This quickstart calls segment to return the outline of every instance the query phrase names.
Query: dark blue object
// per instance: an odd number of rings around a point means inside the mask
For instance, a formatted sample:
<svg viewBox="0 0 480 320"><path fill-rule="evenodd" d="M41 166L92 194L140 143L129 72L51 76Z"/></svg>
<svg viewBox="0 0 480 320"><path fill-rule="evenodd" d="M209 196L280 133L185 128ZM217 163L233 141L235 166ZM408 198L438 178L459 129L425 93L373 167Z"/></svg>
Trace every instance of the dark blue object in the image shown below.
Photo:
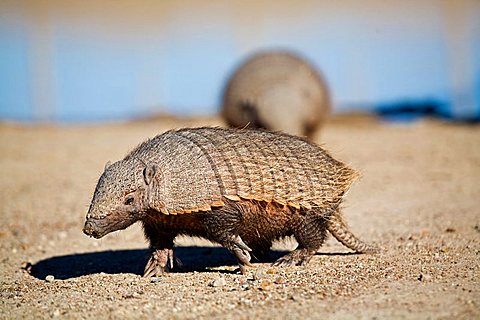
<svg viewBox="0 0 480 320"><path fill-rule="evenodd" d="M407 101L384 104L381 104L374 108L374 112L384 119L390 121L407 122L416 120L425 117L430 117L443 119L447 120L467 122L480 122L480 113L467 118L458 117L453 114L449 105L445 103L433 100L427 100L429 101L417 102L419 101L413 102Z"/></svg>

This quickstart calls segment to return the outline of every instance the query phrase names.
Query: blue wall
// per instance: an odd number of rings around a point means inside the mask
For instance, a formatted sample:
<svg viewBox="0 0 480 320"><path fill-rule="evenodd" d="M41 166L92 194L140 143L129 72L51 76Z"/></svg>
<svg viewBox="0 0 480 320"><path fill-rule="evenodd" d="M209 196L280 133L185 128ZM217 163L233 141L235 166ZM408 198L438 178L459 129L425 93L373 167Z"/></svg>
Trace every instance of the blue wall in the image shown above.
<svg viewBox="0 0 480 320"><path fill-rule="evenodd" d="M332 2L328 1L155 1L151 0L59 1L21 1L5 0L0 3L0 118L14 120L83 121L126 119L162 112L183 115L215 113L218 108L222 88L228 75L244 56L259 48L286 47L302 53L322 70L332 90L336 112L351 109L371 109L382 104L438 102L449 112L459 117L480 117L480 2L475 0L443 1L399 1L377 0Z"/></svg>

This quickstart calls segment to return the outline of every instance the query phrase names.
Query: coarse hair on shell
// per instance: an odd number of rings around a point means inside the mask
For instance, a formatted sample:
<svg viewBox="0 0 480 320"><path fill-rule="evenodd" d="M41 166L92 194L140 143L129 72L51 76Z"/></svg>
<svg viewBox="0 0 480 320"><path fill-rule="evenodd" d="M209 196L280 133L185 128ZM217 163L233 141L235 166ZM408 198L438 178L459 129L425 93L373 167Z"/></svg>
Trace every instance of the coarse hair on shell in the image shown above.
<svg viewBox="0 0 480 320"><path fill-rule="evenodd" d="M150 207L165 214L180 214L210 210L224 205L224 198L236 201L243 199L272 202L297 208L329 207L340 203L343 197L359 174L356 170L335 159L323 148L303 138L284 133L245 129L227 129L216 127L199 127L168 131L142 143L126 156L125 160L137 158L147 165L156 167L150 199Z"/></svg>

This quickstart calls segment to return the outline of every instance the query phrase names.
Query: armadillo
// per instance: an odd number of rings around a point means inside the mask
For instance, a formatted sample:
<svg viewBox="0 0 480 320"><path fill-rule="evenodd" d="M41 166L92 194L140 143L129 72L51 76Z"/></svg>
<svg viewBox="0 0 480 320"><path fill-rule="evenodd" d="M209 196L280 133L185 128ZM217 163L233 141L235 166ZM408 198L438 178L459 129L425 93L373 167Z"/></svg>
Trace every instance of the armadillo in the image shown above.
<svg viewBox="0 0 480 320"><path fill-rule="evenodd" d="M240 272L245 273L251 264L251 256L261 257L268 253L273 241L285 237L292 236L298 241L298 248L274 262L278 266L302 265L307 263L323 243L328 232L347 247L358 252L374 252L376 248L361 241L350 232L341 215L340 205L346 193L358 175L357 171L335 159L321 147L302 138L283 133L259 130L210 128L204 127L168 131L142 143L121 160L107 165L97 184L83 230L85 234L98 238L117 230L124 229L138 221L142 223L145 235L150 243L151 255L144 272L144 276L160 275L175 268L174 241L178 235L202 237L220 244L232 252L238 260Z"/></svg>
<svg viewBox="0 0 480 320"><path fill-rule="evenodd" d="M299 55L292 52L278 50L276 51L260 51L247 58L231 75L224 90L221 114L230 126L235 127L263 128L275 131L283 131L291 134L312 137L319 129L329 114L331 107L329 91L325 79L316 68Z"/></svg>

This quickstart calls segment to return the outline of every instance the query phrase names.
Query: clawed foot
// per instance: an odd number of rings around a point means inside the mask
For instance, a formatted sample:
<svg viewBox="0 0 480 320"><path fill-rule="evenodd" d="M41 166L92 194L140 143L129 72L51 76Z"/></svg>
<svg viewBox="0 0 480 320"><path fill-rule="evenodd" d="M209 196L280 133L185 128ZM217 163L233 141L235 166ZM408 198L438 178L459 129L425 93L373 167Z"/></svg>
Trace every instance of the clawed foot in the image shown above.
<svg viewBox="0 0 480 320"><path fill-rule="evenodd" d="M315 252L305 249L295 249L295 250L284 256L280 258L273 263L273 266L281 267L296 266L302 266L307 264L311 259Z"/></svg>
<svg viewBox="0 0 480 320"><path fill-rule="evenodd" d="M253 250L247 246L243 241L239 235L237 235L232 237L230 244L228 248L236 257L238 261L239 265L240 271L243 275L247 273L247 267L252 266L250 262L251 258L250 253Z"/></svg>
<svg viewBox="0 0 480 320"><path fill-rule="evenodd" d="M179 260L175 258L173 249L158 249L153 251L149 260L146 265L143 277L160 276L166 272L170 272L174 266L174 261L176 264L180 264Z"/></svg>

